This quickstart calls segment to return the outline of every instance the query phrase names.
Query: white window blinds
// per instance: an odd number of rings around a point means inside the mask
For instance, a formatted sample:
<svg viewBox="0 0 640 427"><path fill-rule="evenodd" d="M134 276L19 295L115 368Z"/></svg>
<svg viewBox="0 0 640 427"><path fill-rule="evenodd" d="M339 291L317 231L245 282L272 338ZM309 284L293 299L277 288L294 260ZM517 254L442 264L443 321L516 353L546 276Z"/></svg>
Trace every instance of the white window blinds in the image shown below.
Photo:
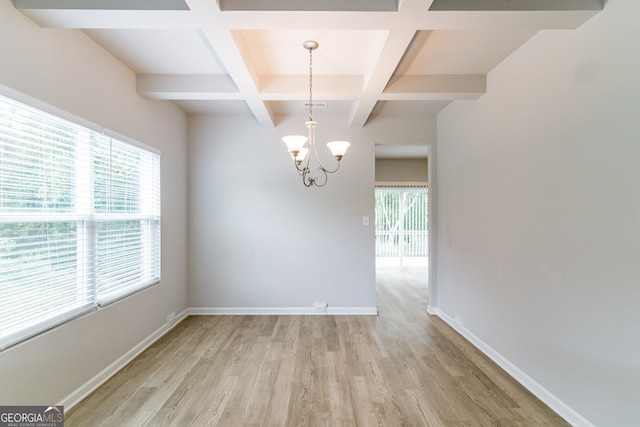
<svg viewBox="0 0 640 427"><path fill-rule="evenodd" d="M160 276L160 192L159 155L0 96L0 349L4 348L95 308L157 282Z"/></svg>
<svg viewBox="0 0 640 427"><path fill-rule="evenodd" d="M94 168L94 209L96 221L96 258L97 262L96 275L98 301L101 305L122 297L143 287L156 283L159 279L160 263L159 255L160 217L159 178L159 160L158 156L121 142L112 140L103 140L95 145Z"/></svg>

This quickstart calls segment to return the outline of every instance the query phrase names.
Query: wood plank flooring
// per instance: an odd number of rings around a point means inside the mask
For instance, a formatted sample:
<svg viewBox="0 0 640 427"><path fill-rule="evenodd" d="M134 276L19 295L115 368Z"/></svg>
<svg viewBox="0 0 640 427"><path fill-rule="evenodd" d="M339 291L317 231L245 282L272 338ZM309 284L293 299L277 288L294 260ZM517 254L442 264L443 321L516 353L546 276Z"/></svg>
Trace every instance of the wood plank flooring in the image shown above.
<svg viewBox="0 0 640 427"><path fill-rule="evenodd" d="M377 276L378 316L190 316L69 412L64 423L67 427L82 426L386 426L563 426L569 425L440 320L426 314L426 271L408 274L391 271L379 271Z"/></svg>

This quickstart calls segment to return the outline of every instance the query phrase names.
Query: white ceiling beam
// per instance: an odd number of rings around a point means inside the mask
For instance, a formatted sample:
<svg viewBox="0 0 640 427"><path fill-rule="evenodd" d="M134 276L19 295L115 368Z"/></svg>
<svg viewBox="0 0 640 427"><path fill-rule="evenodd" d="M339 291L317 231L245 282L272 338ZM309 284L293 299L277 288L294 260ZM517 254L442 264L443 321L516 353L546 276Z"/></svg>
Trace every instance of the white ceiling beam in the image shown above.
<svg viewBox="0 0 640 427"><path fill-rule="evenodd" d="M235 37L226 24L218 3L210 0L189 0L190 7L199 18L207 21L200 26L203 41L207 46L209 51L216 55L228 72L230 78L241 94L243 99L259 124L263 127L275 127L275 115L268 104L263 101L260 97L258 88L259 76L251 64L244 60L249 57L244 41L241 37Z"/></svg>
<svg viewBox="0 0 640 427"><path fill-rule="evenodd" d="M178 100L221 100L242 99L243 96L233 82L228 76L218 75L147 75L144 74L136 76L136 83L137 93L149 99Z"/></svg>
<svg viewBox="0 0 640 427"><path fill-rule="evenodd" d="M377 60L371 63L369 70L365 72L365 78L362 97L355 102L351 111L349 123L351 127L364 127L385 88L393 75L414 37L416 32L416 25L408 27L405 20L403 25L395 25L389 28L389 33L380 50ZM403 0L399 8L399 13L411 20L417 20L422 14L431 4L431 0L426 1L416 0Z"/></svg>
<svg viewBox="0 0 640 427"><path fill-rule="evenodd" d="M314 101L332 100L354 100L361 96L363 85L363 76L355 75L313 75L313 97ZM288 100L309 100L309 75L264 75L260 77L260 94L262 99L269 100L281 99Z"/></svg>
<svg viewBox="0 0 640 427"><path fill-rule="evenodd" d="M355 103L350 116L350 123L351 127L363 127L368 119L375 106L380 95L384 90L412 40L415 32L412 28L405 30L398 30L390 32L379 56L372 69L373 70L365 84L360 100Z"/></svg>
<svg viewBox="0 0 640 427"><path fill-rule="evenodd" d="M86 29L192 29L198 26L198 15L188 10L75 10L56 9L19 9L23 14L42 27L47 28Z"/></svg>
<svg viewBox="0 0 640 427"><path fill-rule="evenodd" d="M433 0L430 10L447 10L451 11L455 10L460 11L464 10L468 11L511 10L529 11L544 10L558 11L561 10L601 10L603 6L603 0L483 0L482 2L475 0Z"/></svg>
<svg viewBox="0 0 640 427"><path fill-rule="evenodd" d="M523 29L575 29L597 14L598 10L585 10L497 11L433 11L421 10L409 18L417 30L460 29L458 30L487 29L486 25L491 25L494 30L519 28ZM386 30L399 27L404 23L406 28L406 14L403 18L402 12L291 12L240 12L230 11L225 13L225 19L230 29L278 30L284 28L295 30L302 30L312 28L316 30L343 28L354 30Z"/></svg>
<svg viewBox="0 0 640 427"><path fill-rule="evenodd" d="M137 93L149 99L176 100L240 100L244 98L229 76L217 75L153 75L141 74L136 77ZM377 96L378 100L445 100L476 99L486 93L486 79L484 75L438 75L424 76L410 75L393 78L383 93ZM314 76L314 101L352 101L359 98L361 94L362 80L361 76ZM308 101L308 94L297 89L301 85L308 84L308 76L262 76L261 81L266 78L269 82L260 92L258 97L260 101Z"/></svg>
<svg viewBox="0 0 640 427"><path fill-rule="evenodd" d="M493 30L540 30L549 29L553 30L570 29L576 29L597 14L598 10L590 10L546 11L432 11L419 22L421 29L440 30L485 30L489 27Z"/></svg>
<svg viewBox="0 0 640 427"><path fill-rule="evenodd" d="M401 0L398 8L398 0L321 0L300 2L299 0L283 0L267 2L263 0L219 0L220 10L229 11L310 11L373 11L378 12L383 11L396 12L412 0ZM434 11L488 11L492 10L509 11L536 11L547 10L551 11L568 10L601 10L603 6L603 0L484 0L480 2L476 0L431 0L422 2L422 9ZM119 10L190 10L185 0L12 0L14 5L18 9Z"/></svg>
<svg viewBox="0 0 640 427"><path fill-rule="evenodd" d="M185 0L13 0L14 6L18 9L51 9L106 10L190 10Z"/></svg>
<svg viewBox="0 0 640 427"><path fill-rule="evenodd" d="M210 14L202 14L192 10L100 10L20 7L20 11L42 27L56 28L103 29L187 29L212 27L223 21ZM411 16L415 30L461 29L485 29L489 27L495 30L504 29L575 29L597 14L598 10L589 9L585 10L493 11L427 11L422 9ZM402 26L401 12L267 12L230 12L224 12L224 26L229 30L256 29L260 30L301 29L329 30L337 28L347 28L355 30L386 30Z"/></svg>
<svg viewBox="0 0 640 427"><path fill-rule="evenodd" d="M391 81L380 97L380 99L388 100L395 99L436 99L432 96L446 95L444 98L439 97L438 99L471 99L477 98L486 93L486 75L405 75L394 77Z"/></svg>
<svg viewBox="0 0 640 427"><path fill-rule="evenodd" d="M266 103L261 99L258 88L259 76L249 63L244 60L249 56L247 53L247 47L241 37L234 37L233 33L223 28L208 28L203 30L202 33L210 44L215 47L215 51L221 61L229 72L232 80L238 89L244 96L245 101L256 119L262 127L275 127L275 116Z"/></svg>
<svg viewBox="0 0 640 427"><path fill-rule="evenodd" d="M336 11L393 11L397 10L397 0L352 0L348 1L340 0L307 0L303 2L299 0L280 0L267 2L263 0L219 0L221 10L228 11L232 10L251 11L327 11L331 10Z"/></svg>
<svg viewBox="0 0 640 427"><path fill-rule="evenodd" d="M450 0L371 0L368 7L379 8L379 11L344 11L350 7L367 9L367 0L358 0L354 7L333 0L316 0L305 3L317 12L300 11L297 0L275 0L269 3L255 0L13 0L14 6L42 27L93 29L185 29L198 31L212 55L223 64L229 75L186 76L168 75L141 75L137 77L137 89L141 95L155 99L191 100L196 99L225 100L243 100L262 127L273 127L275 123L271 100L307 100L307 76L260 76L250 59L252 46L248 46L238 30L324 29L376 30L386 35L362 76L314 76L314 100L356 100L350 114L350 122L353 127L364 127L379 100L435 100L474 99L486 92L486 77L476 75L408 75L392 78L412 41L416 31L435 30L575 29L603 9L602 0ZM220 11L220 4L239 9L260 8L264 11ZM329 3L338 5L339 10L329 11ZM388 5L398 1L398 11Z"/></svg>

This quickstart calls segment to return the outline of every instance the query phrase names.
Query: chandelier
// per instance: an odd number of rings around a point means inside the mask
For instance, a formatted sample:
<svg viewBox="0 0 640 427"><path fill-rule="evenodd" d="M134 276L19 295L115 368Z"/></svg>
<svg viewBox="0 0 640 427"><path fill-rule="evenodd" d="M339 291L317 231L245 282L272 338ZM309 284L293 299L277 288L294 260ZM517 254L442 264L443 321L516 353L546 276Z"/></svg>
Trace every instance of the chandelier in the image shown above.
<svg viewBox="0 0 640 427"><path fill-rule="evenodd" d="M312 91L313 87L312 60L312 52L319 47L317 41L307 41L303 43L303 47L309 51L309 119L305 124L307 128L307 136L297 135L289 135L282 138L294 160L294 164L306 187L316 186L321 187L325 185L327 181L329 173L335 173L339 168L341 160L348 148L350 143L346 141L334 141L327 143L327 146L338 163L334 169L327 169L321 162L317 153L315 134L316 123L313 119L313 106ZM311 168L310 168L312 157L315 158L313 165L318 164L316 170L319 174L311 175Z"/></svg>

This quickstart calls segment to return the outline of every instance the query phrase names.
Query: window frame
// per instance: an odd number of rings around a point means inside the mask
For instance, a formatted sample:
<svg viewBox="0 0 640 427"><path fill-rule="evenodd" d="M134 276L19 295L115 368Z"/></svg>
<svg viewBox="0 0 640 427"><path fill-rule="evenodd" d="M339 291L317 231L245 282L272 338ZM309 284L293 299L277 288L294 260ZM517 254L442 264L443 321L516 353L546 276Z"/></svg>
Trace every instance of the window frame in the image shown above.
<svg viewBox="0 0 640 427"><path fill-rule="evenodd" d="M0 352L72 320L154 286L161 281L161 161L160 150L100 126L7 87L0 85L0 96L31 109L82 128L88 132L130 148L142 158L151 160L150 177L142 178L136 174L141 198L144 190L152 192L151 206L144 212L98 212L92 199L97 191L93 183L94 172L93 165L95 159L93 154L89 154L84 160L87 164L81 164L77 157L73 158L74 175L78 182L78 167L89 168L83 172L85 177L91 176L91 184L76 184L73 193L74 207L72 212L56 213L22 212L4 212L0 209L0 224L11 223L46 224L63 221L76 224L76 250L75 260L78 279L77 284L65 285L71 288L78 287L78 293L84 293L86 301L52 316L48 313L38 322L30 322L24 326L25 320L20 321L21 328L13 328L5 330L5 324L0 317ZM145 223L148 229L140 232L138 243L146 254L151 273L147 279L135 283L114 294L102 295L98 292L97 270L98 260L96 245L98 240L98 223L102 221L128 221L134 223L141 220L141 230ZM75 142L76 150L94 151L94 147L87 137L85 147L79 147L79 137ZM90 191L89 201L78 196L79 191ZM2 271L0 271L0 289L2 284ZM112 166L114 161L111 156L108 161ZM150 187L143 187L145 181ZM11 285L7 285L6 289L11 289ZM150 203L138 201L139 204ZM38 293L41 285L37 285ZM138 173L141 169L135 168Z"/></svg>

